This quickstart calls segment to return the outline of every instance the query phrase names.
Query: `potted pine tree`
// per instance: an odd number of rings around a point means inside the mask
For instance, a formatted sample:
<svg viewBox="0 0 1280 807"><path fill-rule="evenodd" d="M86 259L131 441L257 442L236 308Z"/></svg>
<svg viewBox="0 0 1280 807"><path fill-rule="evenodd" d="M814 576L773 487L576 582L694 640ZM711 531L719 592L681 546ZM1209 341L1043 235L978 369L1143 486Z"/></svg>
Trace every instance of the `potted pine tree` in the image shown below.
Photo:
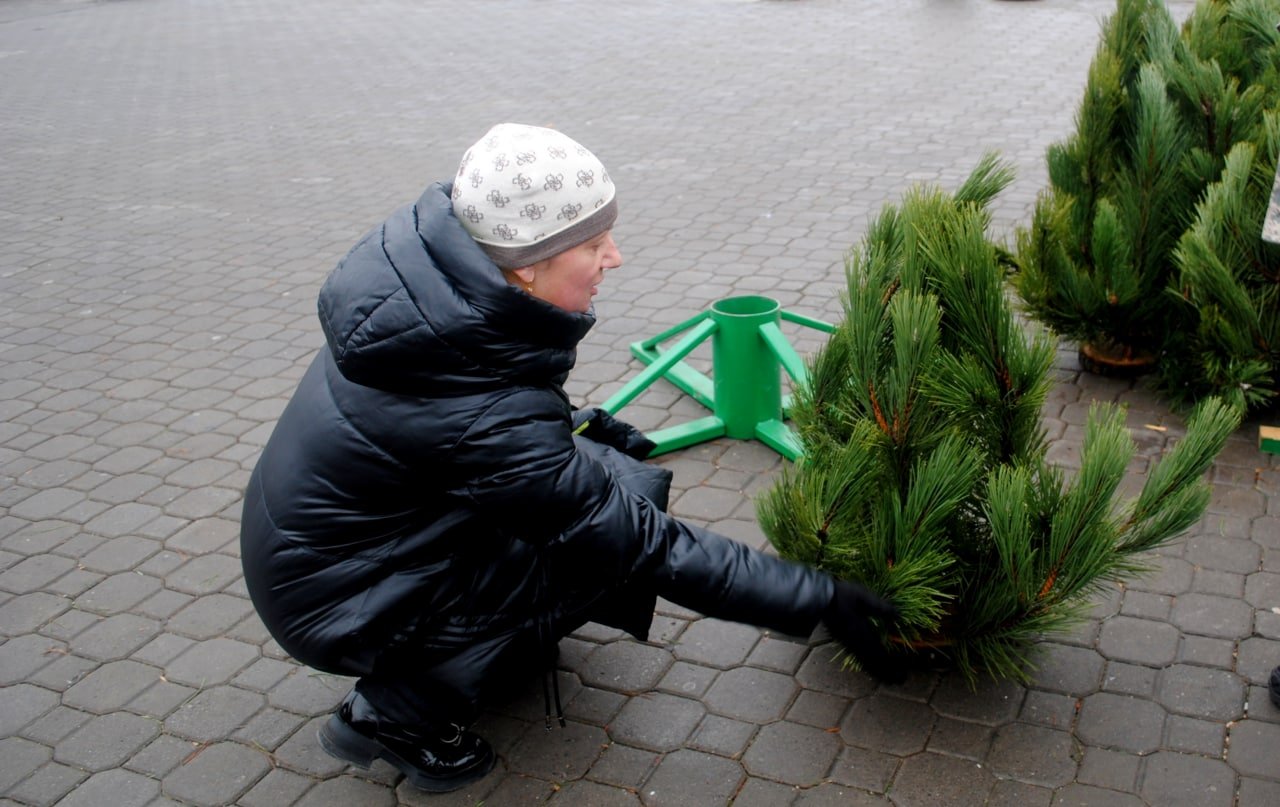
<svg viewBox="0 0 1280 807"><path fill-rule="evenodd" d="M1150 473L1137 499L1122 502L1115 496L1134 449L1120 411L1100 405L1090 415L1078 471L1072 474L1048 465L1041 409L1049 389L1054 346L1047 334L1024 331L1004 294L1001 251L987 236L989 202L1011 179L1011 171L988 155L954 194L919 188L882 212L846 261L848 287L844 320L812 361L809 382L796 392L792 413L805 452L803 461L785 471L757 503L761 525L780 554L864 582L896 604L902 616L886 643L908 657L952 664L972 682L982 672L997 677L1024 677L1035 638L1071 624L1095 588L1138 571L1145 553L1198 521L1209 496L1202 475L1239 420L1235 410L1214 400L1191 414L1185 436Z"/></svg>
<svg viewBox="0 0 1280 807"><path fill-rule="evenodd" d="M1062 335L1079 343L1082 366L1094 372L1119 373L1146 371L1163 355L1171 368L1182 362L1179 340L1196 326L1197 310L1187 305L1172 305L1165 292L1179 272L1174 253L1196 214L1196 204L1208 185L1218 179L1228 153L1236 143L1249 142L1262 149L1264 112L1279 100L1280 37L1275 30L1280 4L1274 0L1201 1L1179 31L1164 4L1155 0L1118 0L1116 11L1105 23L1072 135L1047 151L1050 187L1041 195L1029 226L1019 232L1015 286L1030 312Z"/></svg>
<svg viewBox="0 0 1280 807"><path fill-rule="evenodd" d="M1194 223L1183 235L1174 256L1178 272L1169 296L1173 304L1187 309L1182 317L1193 325L1170 338L1170 352L1179 359L1161 364L1159 387L1177 404L1189 404L1209 394L1219 395L1241 408L1262 408L1274 403L1280 386L1280 248L1263 240L1261 234L1275 174L1275 155L1280 147L1280 113L1269 113L1266 145L1260 149L1249 143L1238 143L1228 156L1220 180L1209 187L1198 207Z"/></svg>

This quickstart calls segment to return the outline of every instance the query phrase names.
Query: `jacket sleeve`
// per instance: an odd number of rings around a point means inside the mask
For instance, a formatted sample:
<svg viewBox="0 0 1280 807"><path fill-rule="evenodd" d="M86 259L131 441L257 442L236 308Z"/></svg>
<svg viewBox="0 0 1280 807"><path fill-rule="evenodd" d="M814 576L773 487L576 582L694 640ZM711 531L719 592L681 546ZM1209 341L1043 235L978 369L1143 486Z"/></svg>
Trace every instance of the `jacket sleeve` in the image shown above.
<svg viewBox="0 0 1280 807"><path fill-rule="evenodd" d="M479 512L489 514L515 536L547 547L554 559L553 573L568 586L590 581L602 586L629 584L651 585L659 595L709 616L758 625L795 635L806 635L816 626L834 591L830 577L809 567L783 560L669 516L647 498L627 491L597 460L574 446L569 416L556 398L537 390L516 391L489 408L473 425L456 448L455 459L467 480L465 494Z"/></svg>

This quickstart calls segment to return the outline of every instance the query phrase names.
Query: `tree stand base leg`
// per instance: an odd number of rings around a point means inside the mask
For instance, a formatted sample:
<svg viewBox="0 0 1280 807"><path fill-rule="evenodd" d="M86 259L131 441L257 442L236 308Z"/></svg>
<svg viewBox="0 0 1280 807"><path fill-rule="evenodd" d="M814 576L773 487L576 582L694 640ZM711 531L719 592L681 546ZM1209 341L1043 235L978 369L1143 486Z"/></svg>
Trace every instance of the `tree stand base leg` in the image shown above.
<svg viewBox="0 0 1280 807"><path fill-rule="evenodd" d="M836 329L831 324L784 312L777 301L764 296L742 296L718 300L711 309L649 339L631 344L632 354L649 365L601 406L613 415L660 378L664 378L713 412L710 416L647 434L657 445L652 454L656 455L721 437L759 440L789 459L796 461L804 454L800 442L784 421L787 402L782 394L781 373L784 369L795 385L807 384L807 372L802 360L778 328L782 319L829 333ZM712 340L712 378L708 378L682 360L707 338ZM658 345L679 335L677 342L665 351Z"/></svg>

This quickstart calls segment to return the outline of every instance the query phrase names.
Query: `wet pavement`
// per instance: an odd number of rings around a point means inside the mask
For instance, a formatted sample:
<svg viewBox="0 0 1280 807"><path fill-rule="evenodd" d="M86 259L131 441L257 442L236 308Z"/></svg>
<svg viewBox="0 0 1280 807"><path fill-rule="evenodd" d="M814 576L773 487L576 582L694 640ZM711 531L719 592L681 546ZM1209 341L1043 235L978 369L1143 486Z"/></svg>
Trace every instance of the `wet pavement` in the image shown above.
<svg viewBox="0 0 1280 807"><path fill-rule="evenodd" d="M321 339L314 297L328 270L368 227L454 169L462 150L498 120L557 126L599 154L620 187L617 238L628 263L609 278L568 389L577 404L599 404L639 369L627 347L734 294L768 294L799 315L838 319L843 256L879 208L919 181L954 186L989 148L1014 162L1019 178L993 209L1001 236L1025 219L1044 178L1043 149L1067 133L1108 1L801 0L491 1L7 0L0 3L0 647L0 805L608 805L1267 805L1280 803L1280 712L1266 699L1265 677L1280 661L1280 461L1256 450L1257 422L1238 432L1214 466L1211 510L1200 525L1153 557L1159 571L1099 596L1087 623L1045 643L1032 684L988 683L971 692L956 675L919 675L897 689L840 670L824 637L783 637L661 604L649 643L592 624L562 643L559 675L569 726L546 734L537 682L486 713L479 727L501 753L495 773L462 792L434 797L412 790L389 766L354 772L323 754L314 731L351 683L295 665L265 633L246 596L236 552L241 491L274 421ZM660 458L675 473L674 514L762 547L752 501L783 465L761 444L720 440ZM1138 451L1131 488L1182 425L1142 384L1081 375L1072 346L1062 346L1045 418L1055 462L1073 465L1091 400L1125 402ZM702 415L699 405L660 383L622 414L646 430ZM817 345L813 333L795 333L801 351Z"/></svg>

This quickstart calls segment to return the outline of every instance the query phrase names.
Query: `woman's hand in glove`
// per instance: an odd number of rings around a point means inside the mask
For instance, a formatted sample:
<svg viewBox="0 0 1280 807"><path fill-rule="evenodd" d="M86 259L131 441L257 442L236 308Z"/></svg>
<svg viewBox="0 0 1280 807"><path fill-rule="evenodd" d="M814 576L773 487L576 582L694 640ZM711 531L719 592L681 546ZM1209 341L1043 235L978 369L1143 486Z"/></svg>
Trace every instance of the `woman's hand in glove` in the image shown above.
<svg viewBox="0 0 1280 807"><path fill-rule="evenodd" d="M902 660L893 656L885 649L880 631L869 619L878 618L886 628L891 628L898 615L896 608L889 602L877 596L861 585L850 581L835 580L835 593L825 612L823 620L829 631L857 659L863 670L880 682L899 685L907 678L907 669Z"/></svg>

